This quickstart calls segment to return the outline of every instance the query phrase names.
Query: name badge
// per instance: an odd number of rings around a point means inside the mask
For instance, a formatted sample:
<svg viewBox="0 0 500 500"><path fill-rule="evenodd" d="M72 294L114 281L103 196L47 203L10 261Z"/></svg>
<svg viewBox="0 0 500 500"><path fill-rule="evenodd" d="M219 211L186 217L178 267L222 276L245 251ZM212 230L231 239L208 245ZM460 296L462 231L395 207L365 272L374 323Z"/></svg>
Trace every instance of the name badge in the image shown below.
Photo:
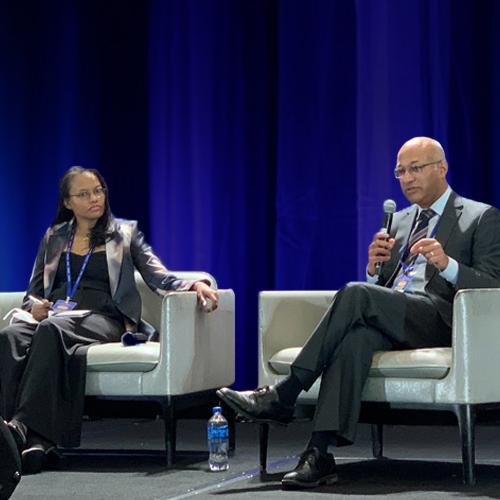
<svg viewBox="0 0 500 500"><path fill-rule="evenodd" d="M51 308L54 313L56 314L62 312L73 310L77 305L77 303L69 300L67 301L60 299L59 298Z"/></svg>
<svg viewBox="0 0 500 500"><path fill-rule="evenodd" d="M403 292L406 290L413 280L416 274L417 273L413 270L410 271L401 275L397 277L393 285L392 289L399 292Z"/></svg>

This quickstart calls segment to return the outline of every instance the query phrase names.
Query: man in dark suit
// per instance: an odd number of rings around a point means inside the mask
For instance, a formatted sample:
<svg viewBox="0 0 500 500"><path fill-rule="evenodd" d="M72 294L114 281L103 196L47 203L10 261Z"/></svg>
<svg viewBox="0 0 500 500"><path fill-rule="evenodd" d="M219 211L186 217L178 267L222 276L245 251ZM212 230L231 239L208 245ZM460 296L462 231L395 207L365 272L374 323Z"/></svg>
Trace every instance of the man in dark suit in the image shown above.
<svg viewBox="0 0 500 500"><path fill-rule="evenodd" d="M241 392L223 388L217 393L233 409L248 418L289 422L292 416L294 404L301 390L308 390L320 375L322 379L314 420L312 437L296 468L282 478L283 487L308 488L337 481L334 457L327 452L328 446L352 444L359 415L362 390L370 369L373 352L379 350L447 346L451 343L452 302L457 289L465 288L500 287L500 213L493 207L457 196L448 185L446 178L448 166L443 149L437 141L422 136L406 141L398 153L395 175L412 206L395 214L390 235L382 231L375 235L368 249L367 282L347 284L339 293L292 365L290 375L276 386Z"/></svg>

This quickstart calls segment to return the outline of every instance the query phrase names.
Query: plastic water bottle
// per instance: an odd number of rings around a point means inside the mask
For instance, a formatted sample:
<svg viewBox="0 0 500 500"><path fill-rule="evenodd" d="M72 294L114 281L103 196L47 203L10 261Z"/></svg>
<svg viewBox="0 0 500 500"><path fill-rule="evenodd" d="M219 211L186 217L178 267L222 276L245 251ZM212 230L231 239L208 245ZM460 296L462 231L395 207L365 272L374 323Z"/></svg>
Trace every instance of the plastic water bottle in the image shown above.
<svg viewBox="0 0 500 500"><path fill-rule="evenodd" d="M207 428L208 434L209 462L209 467L211 471L224 471L229 468L228 457L228 445L229 429L227 421L221 412L221 407L217 406L213 408L213 414L208 423Z"/></svg>

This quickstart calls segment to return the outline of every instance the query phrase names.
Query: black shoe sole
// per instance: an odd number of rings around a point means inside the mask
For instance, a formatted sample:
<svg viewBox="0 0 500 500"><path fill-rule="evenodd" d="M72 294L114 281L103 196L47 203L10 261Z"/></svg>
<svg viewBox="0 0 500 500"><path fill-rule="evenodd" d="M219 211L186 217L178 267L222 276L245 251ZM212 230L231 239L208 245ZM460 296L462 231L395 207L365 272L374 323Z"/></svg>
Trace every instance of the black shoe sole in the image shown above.
<svg viewBox="0 0 500 500"><path fill-rule="evenodd" d="M292 479L288 480L286 479L282 479L282 489L310 489L318 487L322 485L329 485L334 484L338 482L338 474L336 473L321 478L316 481L312 482L304 482Z"/></svg>
<svg viewBox="0 0 500 500"><path fill-rule="evenodd" d="M292 421L293 417L287 419L269 418L263 418L257 417L248 412L243 409L235 402L219 390L217 390L216 395L225 403L235 411L239 414L243 416L248 422L276 424L286 426Z"/></svg>

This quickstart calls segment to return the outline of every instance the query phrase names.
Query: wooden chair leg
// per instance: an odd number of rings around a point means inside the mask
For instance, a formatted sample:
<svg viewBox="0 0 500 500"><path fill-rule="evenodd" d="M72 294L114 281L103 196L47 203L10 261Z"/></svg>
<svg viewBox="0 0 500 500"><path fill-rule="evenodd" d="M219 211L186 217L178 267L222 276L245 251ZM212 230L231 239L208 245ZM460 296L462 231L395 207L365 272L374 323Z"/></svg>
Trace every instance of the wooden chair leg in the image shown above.
<svg viewBox="0 0 500 500"><path fill-rule="evenodd" d="M383 458L383 424L371 424L372 449L372 453L375 458Z"/></svg>
<svg viewBox="0 0 500 500"><path fill-rule="evenodd" d="M269 427L269 423L261 423L259 426L259 430L260 462L260 475L263 476L267 473L267 453L268 449Z"/></svg>
<svg viewBox="0 0 500 500"><path fill-rule="evenodd" d="M458 421L461 440L462 452L463 480L464 483L471 486L476 484L475 463L475 410L474 405L466 404L461 405L457 405L455 411Z"/></svg>

